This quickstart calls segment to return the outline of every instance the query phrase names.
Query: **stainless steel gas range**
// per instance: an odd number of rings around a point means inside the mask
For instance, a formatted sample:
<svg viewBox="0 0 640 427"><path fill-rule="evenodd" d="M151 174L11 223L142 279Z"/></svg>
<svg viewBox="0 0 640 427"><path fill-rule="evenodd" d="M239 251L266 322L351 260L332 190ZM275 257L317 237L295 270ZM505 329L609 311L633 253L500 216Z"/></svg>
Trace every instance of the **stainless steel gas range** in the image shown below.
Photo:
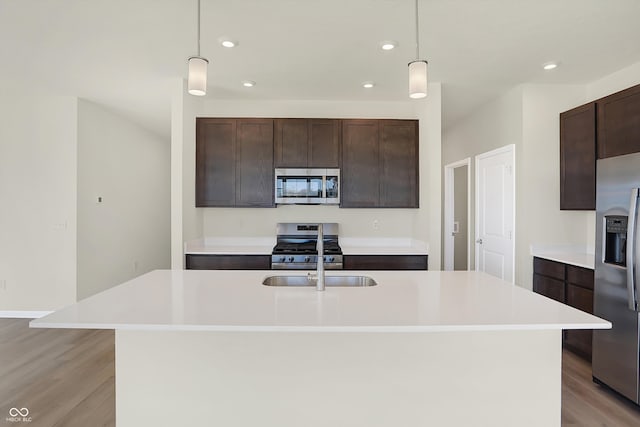
<svg viewBox="0 0 640 427"><path fill-rule="evenodd" d="M277 223L277 242L272 252L271 269L295 269L312 270L316 269L318 256L317 243L318 223ZM324 248L323 255L325 269L343 269L342 251L338 243L338 223L323 223L323 244Z"/></svg>

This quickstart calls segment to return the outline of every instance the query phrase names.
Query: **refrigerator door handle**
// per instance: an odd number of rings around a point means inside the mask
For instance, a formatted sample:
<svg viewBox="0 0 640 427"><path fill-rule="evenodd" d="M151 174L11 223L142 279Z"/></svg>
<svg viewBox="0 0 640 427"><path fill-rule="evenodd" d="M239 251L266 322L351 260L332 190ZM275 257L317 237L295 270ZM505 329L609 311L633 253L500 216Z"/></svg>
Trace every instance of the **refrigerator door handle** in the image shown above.
<svg viewBox="0 0 640 427"><path fill-rule="evenodd" d="M629 211L627 234L626 262L627 274L628 308L634 311L637 311L637 303L636 274L637 266L635 261L636 255L636 234L637 212L638 188L633 188L631 192Z"/></svg>

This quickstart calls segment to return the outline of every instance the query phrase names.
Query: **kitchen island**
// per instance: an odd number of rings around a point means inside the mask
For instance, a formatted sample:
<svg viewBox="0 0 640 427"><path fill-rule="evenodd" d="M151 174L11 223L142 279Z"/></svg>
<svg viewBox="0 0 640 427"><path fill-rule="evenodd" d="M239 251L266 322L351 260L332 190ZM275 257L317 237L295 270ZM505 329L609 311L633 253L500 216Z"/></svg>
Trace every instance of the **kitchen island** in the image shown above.
<svg viewBox="0 0 640 427"><path fill-rule="evenodd" d="M609 328L608 322L479 272L393 271L357 272L377 280L377 286L352 288L329 287L322 293L311 287L268 287L261 284L266 275L303 275L307 272L160 270L142 276L30 323L32 327L116 329L116 417L118 427L194 425L263 426L560 426L561 330ZM353 275L349 272L331 272L327 275Z"/></svg>

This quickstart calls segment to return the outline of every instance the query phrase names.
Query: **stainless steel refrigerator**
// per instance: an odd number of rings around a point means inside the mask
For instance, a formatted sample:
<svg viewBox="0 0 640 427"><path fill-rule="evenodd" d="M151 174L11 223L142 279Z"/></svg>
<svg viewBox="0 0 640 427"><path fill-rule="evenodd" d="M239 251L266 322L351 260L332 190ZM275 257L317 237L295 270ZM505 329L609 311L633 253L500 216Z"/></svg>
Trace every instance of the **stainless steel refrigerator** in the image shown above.
<svg viewBox="0 0 640 427"><path fill-rule="evenodd" d="M640 234L638 230L638 195L640 187L640 153L598 160L597 165L596 234L594 314L610 321L614 326L609 330L595 330L593 338L592 368L594 380L603 383L634 402L640 405L640 339L638 303L638 287L640 263Z"/></svg>

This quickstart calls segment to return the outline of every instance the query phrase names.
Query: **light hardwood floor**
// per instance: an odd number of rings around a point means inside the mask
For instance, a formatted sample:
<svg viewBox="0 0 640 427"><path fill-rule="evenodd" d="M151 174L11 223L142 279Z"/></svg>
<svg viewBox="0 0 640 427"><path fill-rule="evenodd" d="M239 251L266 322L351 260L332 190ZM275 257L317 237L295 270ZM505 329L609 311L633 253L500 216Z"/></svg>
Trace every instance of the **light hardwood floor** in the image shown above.
<svg viewBox="0 0 640 427"><path fill-rule="evenodd" d="M32 427L94 427L115 425L114 340L114 331L43 329L29 329L27 319L0 319L0 426L11 425L28 425ZM590 364L569 352L563 350L562 395L562 427L640 427L640 409L622 398L592 382ZM32 423L7 423L6 418L11 407L29 408Z"/></svg>
<svg viewBox="0 0 640 427"><path fill-rule="evenodd" d="M115 425L114 331L44 329L30 329L28 325L29 319L0 319L0 425L40 427L94 427ZM28 409L32 422L6 422L12 407Z"/></svg>
<svg viewBox="0 0 640 427"><path fill-rule="evenodd" d="M562 427L640 427L640 408L604 387L592 383L592 374L590 364L570 352L563 350L562 384Z"/></svg>

